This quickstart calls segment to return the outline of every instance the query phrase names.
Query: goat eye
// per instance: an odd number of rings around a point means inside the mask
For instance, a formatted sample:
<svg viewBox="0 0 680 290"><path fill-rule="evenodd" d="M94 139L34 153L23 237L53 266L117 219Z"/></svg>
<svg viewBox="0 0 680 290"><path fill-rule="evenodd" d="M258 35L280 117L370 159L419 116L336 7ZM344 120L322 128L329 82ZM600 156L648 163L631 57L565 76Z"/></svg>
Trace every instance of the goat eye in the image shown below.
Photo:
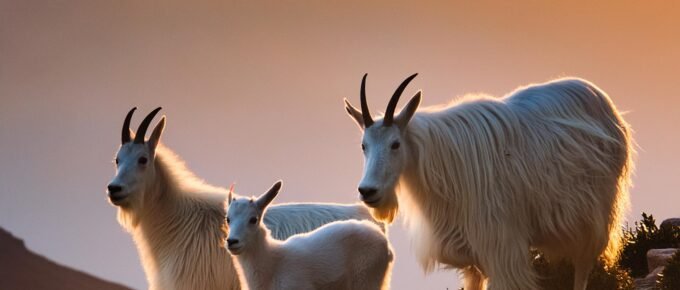
<svg viewBox="0 0 680 290"><path fill-rule="evenodd" d="M228 216L226 220L228 224L230 223L230 219Z"/></svg>
<svg viewBox="0 0 680 290"><path fill-rule="evenodd" d="M394 150L398 149L400 146L400 142L396 141L391 144L391 149Z"/></svg>
<svg viewBox="0 0 680 290"><path fill-rule="evenodd" d="M365 151L366 147L365 144L362 143L361 146L362 151Z"/></svg>
<svg viewBox="0 0 680 290"><path fill-rule="evenodd" d="M250 224L255 224L257 222L257 218L255 217L251 217L249 221Z"/></svg>
<svg viewBox="0 0 680 290"><path fill-rule="evenodd" d="M119 163L119 158L116 158L115 160L115 164L118 165Z"/></svg>
<svg viewBox="0 0 680 290"><path fill-rule="evenodd" d="M138 163L144 165L148 162L148 159L145 157L141 157L138 159Z"/></svg>

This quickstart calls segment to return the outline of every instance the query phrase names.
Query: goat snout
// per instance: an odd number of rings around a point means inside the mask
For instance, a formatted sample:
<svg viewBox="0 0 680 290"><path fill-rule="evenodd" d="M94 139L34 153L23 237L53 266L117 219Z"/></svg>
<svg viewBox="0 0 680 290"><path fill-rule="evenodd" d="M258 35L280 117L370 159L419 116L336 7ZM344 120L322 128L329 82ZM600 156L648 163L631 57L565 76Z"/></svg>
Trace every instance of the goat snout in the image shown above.
<svg viewBox="0 0 680 290"><path fill-rule="evenodd" d="M110 184L110 185L107 186L108 191L109 195L115 194L122 191L122 186Z"/></svg>
<svg viewBox="0 0 680 290"><path fill-rule="evenodd" d="M120 204L126 199L127 195L123 193L123 187L121 186L111 184L107 186L109 199L114 205L118 205Z"/></svg>
<svg viewBox="0 0 680 290"><path fill-rule="evenodd" d="M227 243L228 247L231 247L236 245L240 242L239 241L238 239L227 239Z"/></svg>
<svg viewBox="0 0 680 290"><path fill-rule="evenodd" d="M360 193L364 201L371 201L377 192L377 189L372 187L359 187L358 190Z"/></svg>

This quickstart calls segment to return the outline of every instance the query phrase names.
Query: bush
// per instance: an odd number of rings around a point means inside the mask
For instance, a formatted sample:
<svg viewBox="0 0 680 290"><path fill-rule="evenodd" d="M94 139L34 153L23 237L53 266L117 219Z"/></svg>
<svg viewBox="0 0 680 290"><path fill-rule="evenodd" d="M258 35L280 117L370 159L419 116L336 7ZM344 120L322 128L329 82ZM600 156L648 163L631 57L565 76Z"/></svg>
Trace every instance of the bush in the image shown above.
<svg viewBox="0 0 680 290"><path fill-rule="evenodd" d="M635 228L624 229L624 235L623 248L620 259L619 264L623 267L630 270L632 277L642 277L648 275L648 268L646 255L648 250L652 249L669 248L678 248L680 245L680 227L660 229L657 226L654 217L643 212L641 221L635 223Z"/></svg>
<svg viewBox="0 0 680 290"><path fill-rule="evenodd" d="M680 248L680 227L660 228L656 225L654 217L643 212L641 220L634 223L635 227L623 229L622 251L618 262L613 267L607 267L601 260L590 273L587 290L635 290L634 277L643 277L648 274L647 251L651 249L674 248ZM548 261L543 254L533 250L531 254L533 266L540 278L539 285L542 289L559 290L573 290L573 266L568 261ZM680 250L672 258L669 264L659 276L656 287L661 290L680 290Z"/></svg>
<svg viewBox="0 0 680 290"><path fill-rule="evenodd" d="M623 229L623 246L619 261L613 267L606 267L601 261L595 266L589 277L588 289L617 290L634 289L634 282L632 277L643 277L648 274L647 251L651 249L670 248L680 248L680 227L664 228L659 228L653 216L642 212L642 219L634 223L635 227ZM548 262L540 252L535 251L532 253L534 267L541 278L540 285L542 289L568 290L573 289L573 268L570 262L563 261L554 261ZM673 256L671 263L664 271L658 282L659 288L663 290L669 289L680 290L680 253Z"/></svg>
<svg viewBox="0 0 680 290"><path fill-rule="evenodd" d="M562 261L549 262L540 252L534 251L533 265L540 278L539 286L543 289L566 290L572 290L573 286L574 272L573 267L570 262ZM634 290L634 282L627 270L616 265L612 267L606 267L603 262L598 262L590 274L587 289L598 290Z"/></svg>
<svg viewBox="0 0 680 290"><path fill-rule="evenodd" d="M661 274L657 283L658 289L663 290L675 290L680 289L680 251L677 251L672 257L669 263Z"/></svg>

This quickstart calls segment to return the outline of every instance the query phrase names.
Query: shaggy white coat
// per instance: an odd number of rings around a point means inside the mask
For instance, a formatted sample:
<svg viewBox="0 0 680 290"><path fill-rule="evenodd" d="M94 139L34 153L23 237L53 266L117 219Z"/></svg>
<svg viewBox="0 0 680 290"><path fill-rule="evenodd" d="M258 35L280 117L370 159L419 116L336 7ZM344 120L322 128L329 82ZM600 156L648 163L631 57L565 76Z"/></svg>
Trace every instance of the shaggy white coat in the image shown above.
<svg viewBox="0 0 680 290"><path fill-rule="evenodd" d="M373 222L367 221L348 220L329 223L309 233L294 235L284 241L275 240L265 225L260 224L252 228L248 226L235 229L235 231L244 229L251 232L241 252L233 258L242 282L242 289L257 290L309 290L320 289L371 290L388 289L393 255L390 245L381 228ZM253 207L252 199L241 198L231 202L229 213L232 223L251 217L246 207Z"/></svg>
<svg viewBox="0 0 680 290"><path fill-rule="evenodd" d="M175 154L160 144L157 149L154 163L156 175L154 183L146 188L142 199L133 203L128 207L119 207L118 216L119 222L131 233L139 252L141 262L147 277L150 290L179 290L194 289L211 290L240 289L240 282L229 255L222 245L225 236L222 230L225 217L224 203L228 193L226 189L209 185L196 177ZM284 239L291 235L311 231L331 221L354 219L372 219L367 209L361 204L347 205L307 203L295 204L273 205L263 220L272 229L274 238Z"/></svg>
<svg viewBox="0 0 680 290"><path fill-rule="evenodd" d="M382 205L373 209L375 217L391 220L399 207L403 209L418 256L424 268L430 272L438 263L462 269L466 289L483 289L487 281L490 289L537 289L537 279L529 259L529 249L535 247L546 253L550 259L565 258L573 262L576 270L574 289L584 290L588 275L598 256L610 263L616 260L620 247L622 220L629 203L630 176L633 168L633 141L630 128L607 95L593 84L581 79L567 78L521 88L501 99L483 95L471 95L447 105L420 109L415 113L403 132L404 167L397 173L396 191L383 197ZM347 104L348 113L362 126L361 112ZM419 92L409 106L415 110L420 99ZM373 126L381 126L383 121L378 119ZM364 172L375 172L367 168Z"/></svg>

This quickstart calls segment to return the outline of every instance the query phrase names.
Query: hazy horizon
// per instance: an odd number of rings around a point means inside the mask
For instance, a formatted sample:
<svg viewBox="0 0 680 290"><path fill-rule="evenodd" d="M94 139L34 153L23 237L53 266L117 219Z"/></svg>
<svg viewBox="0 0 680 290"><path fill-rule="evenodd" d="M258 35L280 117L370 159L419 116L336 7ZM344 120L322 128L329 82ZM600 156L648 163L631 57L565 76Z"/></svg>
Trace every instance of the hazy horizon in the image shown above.
<svg viewBox="0 0 680 290"><path fill-rule="evenodd" d="M160 105L168 119L163 142L186 161L190 169L209 183L225 187L235 181L238 193L259 194L279 178L284 180L284 191L278 201L357 202L356 186L362 171L361 134L344 110L343 97L357 104L362 74L369 73L367 87L369 102L374 112L382 111L395 87L409 74L420 73L404 93L407 97L422 88L424 106L440 104L468 93L485 92L499 97L520 86L564 76L576 76L588 79L607 92L633 128L639 148L629 221L635 221L643 210L661 219L680 215L678 133L680 121L680 37L680 5L676 3L653 3L643 6L635 1L620 1L551 3L526 1L508 3L478 2L347 1L302 3L295 1L199 1L188 3L177 1L0 1L0 225L26 241L28 247L56 261L141 290L147 286L132 239L116 222L116 209L106 201L105 187L114 174L113 156L119 144L123 118L131 107L138 106L135 127L145 113ZM390 229L390 238L397 256L392 278L392 289L453 289L459 285L457 272L441 270L425 277L417 262L399 220Z"/></svg>

